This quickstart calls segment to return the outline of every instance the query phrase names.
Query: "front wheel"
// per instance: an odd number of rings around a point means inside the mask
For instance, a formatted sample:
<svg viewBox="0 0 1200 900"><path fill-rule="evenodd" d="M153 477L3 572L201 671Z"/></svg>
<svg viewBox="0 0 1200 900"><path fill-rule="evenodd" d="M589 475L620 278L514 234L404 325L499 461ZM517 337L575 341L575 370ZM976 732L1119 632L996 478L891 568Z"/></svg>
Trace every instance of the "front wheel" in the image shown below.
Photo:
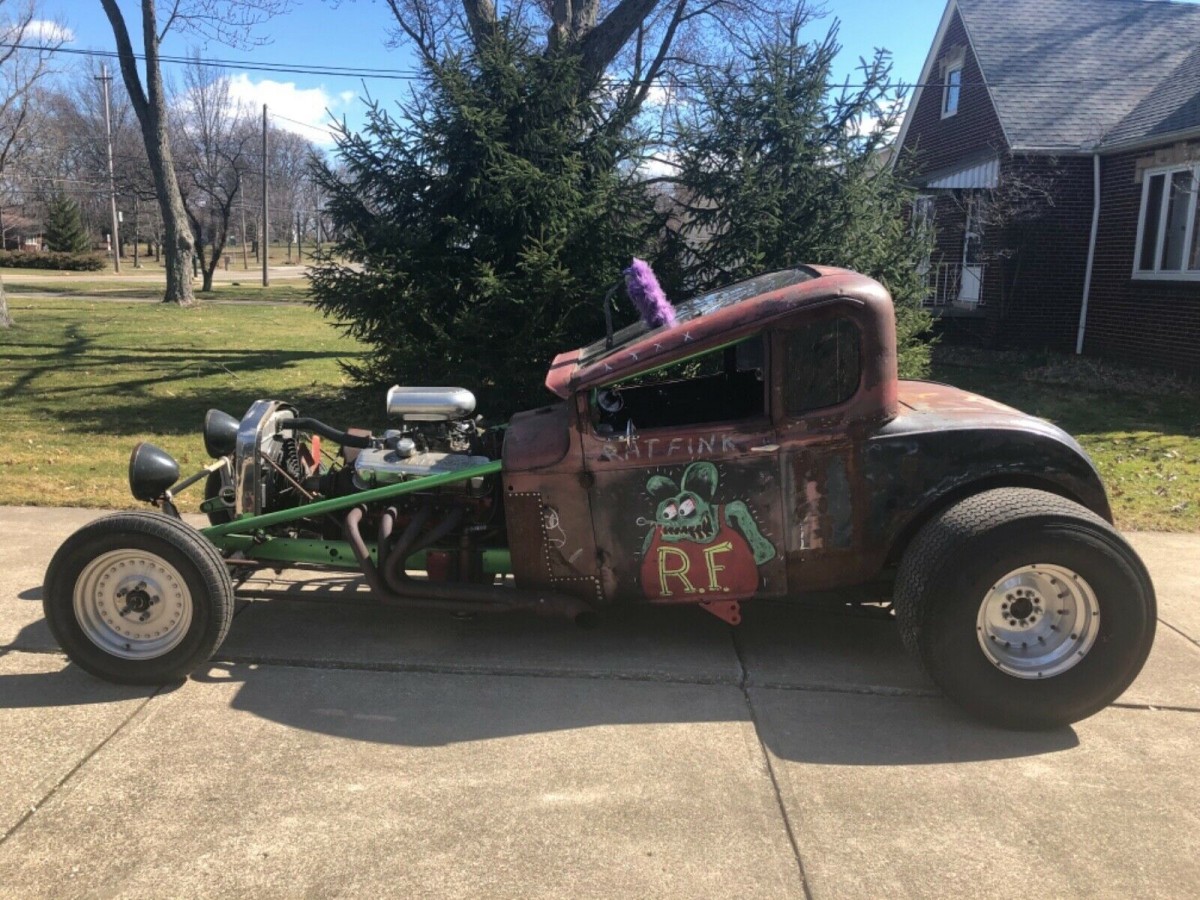
<svg viewBox="0 0 1200 900"><path fill-rule="evenodd" d="M894 603L902 637L941 689L953 700L978 718L1009 727L1032 729L1062 726L1093 714L1116 699L1138 675L1152 646L1156 622L1155 592L1144 565L1126 541L1104 521L1080 505L1055 495L1030 489L996 489L962 500L925 526L906 551L897 578Z"/></svg>
<svg viewBox="0 0 1200 900"><path fill-rule="evenodd" d="M132 684L160 684L181 680L210 658L227 633L234 611L234 591L227 569L217 550L197 531L177 520L155 512L116 513L93 521L68 538L51 561L45 579L43 607L50 630L70 659L88 672L114 682Z"/></svg>

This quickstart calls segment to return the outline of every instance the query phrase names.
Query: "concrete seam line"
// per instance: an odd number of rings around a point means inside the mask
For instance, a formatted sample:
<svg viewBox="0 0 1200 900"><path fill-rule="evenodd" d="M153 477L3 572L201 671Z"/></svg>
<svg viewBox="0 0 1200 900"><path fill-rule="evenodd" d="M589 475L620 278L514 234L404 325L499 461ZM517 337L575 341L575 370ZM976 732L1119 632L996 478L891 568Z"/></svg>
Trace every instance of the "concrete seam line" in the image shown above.
<svg viewBox="0 0 1200 900"><path fill-rule="evenodd" d="M727 676L672 675L668 673L583 671L567 669L510 668L459 666L444 664L369 662L355 662L332 660L310 660L291 658L239 655L214 656L207 664L255 665L322 670L377 673L512 677L618 681L709 686L739 687L738 678Z"/></svg>
<svg viewBox="0 0 1200 900"><path fill-rule="evenodd" d="M0 847L40 809L55 796L58 791L118 734L163 690L160 686L142 701L116 728L67 772L42 798L30 807L12 827L8 829L0 839Z"/></svg>
<svg viewBox="0 0 1200 900"><path fill-rule="evenodd" d="M883 685L863 685L828 683L802 684L792 684L780 682L759 682L752 680L747 680L745 687L784 691L825 693L902 698L941 698L945 695L933 688L908 688Z"/></svg>
<svg viewBox="0 0 1200 900"><path fill-rule="evenodd" d="M1159 617L1157 621L1172 631L1173 631L1195 646L1200 647L1200 640L1197 640L1177 627Z"/></svg>
<svg viewBox="0 0 1200 900"><path fill-rule="evenodd" d="M1130 703L1114 702L1110 706L1114 708L1118 708L1138 711L1191 713L1194 714L1200 713L1200 708L1183 706L1161 704L1157 704L1149 702L1141 703Z"/></svg>
<svg viewBox="0 0 1200 900"><path fill-rule="evenodd" d="M799 846L782 794L771 756L764 743L761 728L747 686L747 670L743 657L736 628L730 627L730 633L732 646L742 674L739 686L743 696L762 758L770 780L776 804L792 849L805 899L813 900Z"/></svg>

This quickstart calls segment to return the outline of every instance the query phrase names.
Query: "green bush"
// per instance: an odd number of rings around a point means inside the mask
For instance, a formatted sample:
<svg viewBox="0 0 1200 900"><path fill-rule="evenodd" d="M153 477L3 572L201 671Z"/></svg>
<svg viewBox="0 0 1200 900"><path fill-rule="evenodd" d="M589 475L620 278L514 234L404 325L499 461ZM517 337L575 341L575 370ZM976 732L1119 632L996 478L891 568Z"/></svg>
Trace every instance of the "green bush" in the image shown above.
<svg viewBox="0 0 1200 900"><path fill-rule="evenodd" d="M651 197L628 172L632 140L603 128L602 92L587 89L577 58L559 55L544 57L529 35L504 22L480 50L427 64L421 87L397 118L380 106L369 106L363 133L338 136L338 166L320 168L318 176L339 240L309 273L316 306L372 349L365 362L347 368L363 383L462 384L476 392L481 408L498 417L545 402L543 382L548 362L556 353L588 343L604 333L603 296L657 228Z"/></svg>
<svg viewBox="0 0 1200 900"><path fill-rule="evenodd" d="M102 271L106 265L105 257L90 253L36 252L0 250L0 267L23 268L72 271Z"/></svg>
<svg viewBox="0 0 1200 900"><path fill-rule="evenodd" d="M805 263L818 263L848 268L879 280L891 293L895 303L900 376L910 378L928 374L930 314L921 306L927 290L920 264L929 252L929 234L908 225L904 213L915 198L901 174L885 164L890 132L899 122L888 56L882 51L860 65L857 87L838 88L834 75L838 47L835 28L823 40L809 41L801 33L802 20L796 19L786 34L770 36L744 59L699 74L694 101L681 112L677 146L677 188L688 201L684 230L692 260L687 273L695 290L711 289L773 269Z"/></svg>

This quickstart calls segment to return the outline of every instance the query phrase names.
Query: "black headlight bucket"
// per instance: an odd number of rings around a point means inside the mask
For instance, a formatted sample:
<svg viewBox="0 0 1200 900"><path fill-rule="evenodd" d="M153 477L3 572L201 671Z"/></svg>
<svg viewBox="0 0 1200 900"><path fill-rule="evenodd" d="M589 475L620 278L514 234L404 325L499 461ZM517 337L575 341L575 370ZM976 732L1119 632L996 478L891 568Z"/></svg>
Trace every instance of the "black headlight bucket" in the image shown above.
<svg viewBox="0 0 1200 900"><path fill-rule="evenodd" d="M205 417L203 431L203 436L206 451L213 460L234 453L240 422L232 416L222 411L215 409L209 409Z"/></svg>
<svg viewBox="0 0 1200 900"><path fill-rule="evenodd" d="M165 451L147 442L140 442L134 448L130 456L129 469L129 481L131 492L136 499L148 502L158 499L179 479L179 467L177 462Z"/></svg>

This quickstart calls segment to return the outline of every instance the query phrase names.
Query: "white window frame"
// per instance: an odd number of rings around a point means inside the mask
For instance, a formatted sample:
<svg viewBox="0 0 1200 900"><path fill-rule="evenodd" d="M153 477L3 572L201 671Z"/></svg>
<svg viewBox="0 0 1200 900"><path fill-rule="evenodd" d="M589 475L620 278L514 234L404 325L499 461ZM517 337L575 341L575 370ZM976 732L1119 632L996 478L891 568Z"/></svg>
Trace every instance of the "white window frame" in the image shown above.
<svg viewBox="0 0 1200 900"><path fill-rule="evenodd" d="M943 79L943 93L941 109L941 118L944 119L956 115L961 103L962 93L962 76L964 68L964 63L960 61L946 68ZM956 91L954 109L947 109L951 86L950 82L951 76L957 72L959 77Z"/></svg>
<svg viewBox="0 0 1200 900"><path fill-rule="evenodd" d="M1161 262L1166 233L1166 222L1172 178L1177 172L1191 171L1196 190L1192 191L1188 208L1181 264L1186 267L1191 249L1196 222L1197 200L1200 195L1200 162L1149 168L1143 171L1142 192L1133 258L1132 278L1136 280L1155 281L1200 281L1200 269L1190 270L1186 268L1165 270L1161 269ZM1157 238L1154 250L1154 270L1139 269L1152 176L1164 176L1164 188L1159 202Z"/></svg>
<svg viewBox="0 0 1200 900"><path fill-rule="evenodd" d="M931 259L933 248L933 238L936 225L936 195L928 193L918 193L913 201L911 228L912 232L924 231L929 239L923 259L918 264L918 272L925 277L931 269Z"/></svg>

